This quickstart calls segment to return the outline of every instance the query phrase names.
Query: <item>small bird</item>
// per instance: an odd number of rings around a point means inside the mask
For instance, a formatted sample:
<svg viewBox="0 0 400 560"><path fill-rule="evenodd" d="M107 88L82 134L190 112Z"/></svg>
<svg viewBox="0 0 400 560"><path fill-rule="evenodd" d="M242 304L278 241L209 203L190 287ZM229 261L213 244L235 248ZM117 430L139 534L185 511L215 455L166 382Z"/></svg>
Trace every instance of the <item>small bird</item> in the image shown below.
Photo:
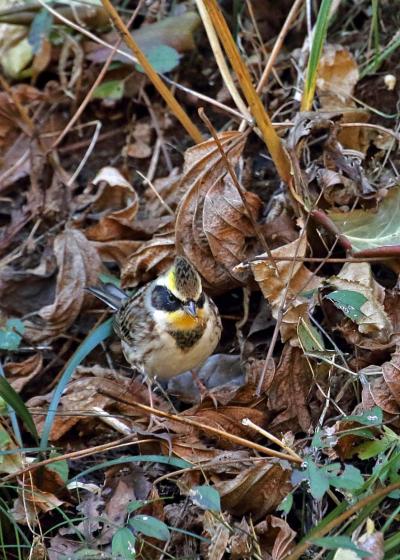
<svg viewBox="0 0 400 560"><path fill-rule="evenodd" d="M183 256L177 256L172 266L163 274L130 296L112 284L104 284L100 287L90 287L89 291L107 304L115 311L114 330L121 340L125 357L132 367L140 371L149 379L167 380L184 372L200 366L213 352L219 341L222 327L218 310L215 304L203 291L200 276L191 263Z"/></svg>

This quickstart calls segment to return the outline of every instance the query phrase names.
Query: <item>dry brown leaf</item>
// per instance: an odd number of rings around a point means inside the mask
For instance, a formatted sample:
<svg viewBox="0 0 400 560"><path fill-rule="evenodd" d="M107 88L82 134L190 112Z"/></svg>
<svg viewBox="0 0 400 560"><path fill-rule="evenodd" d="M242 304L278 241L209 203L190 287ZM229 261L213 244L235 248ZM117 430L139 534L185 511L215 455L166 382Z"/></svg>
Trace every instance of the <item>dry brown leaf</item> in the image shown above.
<svg viewBox="0 0 400 560"><path fill-rule="evenodd" d="M234 479L227 481L216 482L215 487L221 496L222 508L236 516L251 513L256 520L262 518L269 512L274 510L277 506L290 491L291 487L290 479L291 473L290 467L285 463L273 460L268 460L247 468L238 474Z"/></svg>
<svg viewBox="0 0 400 560"><path fill-rule="evenodd" d="M310 303L306 298L302 297L301 292L315 289L321 286L321 280L300 262L284 261L276 262L276 266L279 273L278 275L267 254L263 254L256 257L250 264L255 279L259 285L264 296L271 305L273 317L276 319L283 300L284 293L289 283L289 288L286 301L287 309L283 316L282 324L280 328L281 336L283 343L289 340L294 344L298 344L297 335L297 325L300 318L307 316ZM302 238L272 251L273 257L304 257L307 249L307 240L304 235Z"/></svg>
<svg viewBox="0 0 400 560"><path fill-rule="evenodd" d="M128 257L135 252L138 248L142 246L142 242L135 240L122 240L113 240L102 242L98 242L92 241L91 243L98 253L103 261L115 262L122 268L126 262Z"/></svg>
<svg viewBox="0 0 400 560"><path fill-rule="evenodd" d="M186 151L184 168L179 189L183 192L184 196L177 210L176 225L176 241L177 251L186 255L194 264L205 280L207 285L217 291L225 290L245 281L246 276L243 272L232 272L233 266L255 254L253 246L255 234L239 195L233 184L214 140L208 140ZM220 135L220 141L233 167L238 163L244 146L245 137L236 132L227 132ZM254 194L246 192L245 196L254 218L256 220L262 203L260 199Z"/></svg>
<svg viewBox="0 0 400 560"><path fill-rule="evenodd" d="M202 424L220 429L227 433L252 440L257 439L252 429L243 425L241 420L248 418L257 425L266 428L268 421L267 415L262 411L252 408L236 406L219 407L216 411L214 408L200 408L194 415L191 410L185 411L182 415ZM216 445L223 449L230 449L235 446L226 439L218 436L212 436ZM210 434L205 430L204 435L210 439Z"/></svg>
<svg viewBox="0 0 400 560"><path fill-rule="evenodd" d="M277 415L269 424L268 429L274 432L282 433L290 430L296 433L301 429L301 431L307 432L311 425L311 418L309 409L307 403L310 390L312 383L312 374L301 350L286 344L282 352L282 356L273 381L267 393L267 407L270 412L276 411Z"/></svg>
<svg viewBox="0 0 400 560"><path fill-rule="evenodd" d="M5 365L5 370L7 374L7 381L11 384L15 391L20 392L31 379L32 379L41 371L43 363L43 357L41 353L36 353L21 362L10 362Z"/></svg>
<svg viewBox="0 0 400 560"><path fill-rule="evenodd" d="M351 98L354 92L355 85L357 84L359 77L358 65L349 50L339 45L326 44L318 66L317 76L317 86L321 105L324 110L328 111L351 107L355 106L355 102Z"/></svg>
<svg viewBox="0 0 400 560"><path fill-rule="evenodd" d="M296 535L296 532L292 530L285 520L272 515L268 515L265 521L262 521L255 526L254 530L259 540L260 547L263 553L263 558L267 558L273 560L283 560L294 546L294 539Z"/></svg>
<svg viewBox="0 0 400 560"><path fill-rule="evenodd" d="M170 226L165 226L165 234L156 235L150 240L145 242L127 258L121 271L121 284L123 288L136 286L140 283L149 281L163 272L172 264L175 253L175 243L173 231Z"/></svg>
<svg viewBox="0 0 400 560"><path fill-rule="evenodd" d="M51 302L54 296L55 281L53 277L56 270L56 264L54 255L52 249L45 248L42 254L40 263L34 268L30 268L23 270L21 266L5 266L0 268L0 306L4 311L10 315L23 315L34 312Z"/></svg>
<svg viewBox="0 0 400 560"><path fill-rule="evenodd" d="M81 310L85 296L85 286L97 283L99 273L102 267L100 259L97 253L83 233L75 229L67 229L54 239L54 251L58 267L58 271L55 298L53 303L42 308L38 313L39 318L43 321L43 325L38 326L32 322L27 322L24 336L32 342L51 340L67 330L70 325L74 322Z"/></svg>
<svg viewBox="0 0 400 560"><path fill-rule="evenodd" d="M98 222L94 225L89 227L86 231L87 238L94 241L109 241L129 237L130 229L134 222L138 211L138 200L136 192L130 184L115 167L103 167L92 182L96 185L99 185L99 196L94 202L92 206L93 210L102 213Z"/></svg>

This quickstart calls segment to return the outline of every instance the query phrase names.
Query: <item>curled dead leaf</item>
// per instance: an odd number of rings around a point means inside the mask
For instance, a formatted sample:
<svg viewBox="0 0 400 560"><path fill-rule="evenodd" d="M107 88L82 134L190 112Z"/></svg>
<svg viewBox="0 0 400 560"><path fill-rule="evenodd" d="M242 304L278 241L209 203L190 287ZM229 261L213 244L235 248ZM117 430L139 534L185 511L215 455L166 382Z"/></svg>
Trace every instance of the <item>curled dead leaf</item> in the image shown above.
<svg viewBox="0 0 400 560"><path fill-rule="evenodd" d="M26 322L25 338L32 342L36 342L53 339L62 333L74 322L81 310L85 296L85 286L97 283L98 275L102 268L101 262L96 250L92 246L83 233L75 229L65 229L65 231L57 236L54 241L54 252L58 267L56 290L54 301L52 304L44 306L38 313L38 318L43 323L39 326L31 321Z"/></svg>
<svg viewBox="0 0 400 560"><path fill-rule="evenodd" d="M123 288L136 286L140 283L149 281L163 272L172 264L175 253L175 243L173 229L169 224L165 228L165 233L153 236L151 240L141 243L139 247L125 261L121 271L121 284Z"/></svg>
<svg viewBox="0 0 400 560"><path fill-rule="evenodd" d="M186 255L194 264L209 286L218 291L227 289L246 281L246 271L231 271L235 265L255 254L255 233L240 197L228 173L224 162L214 140L208 140L186 151L184 169L180 185L184 195L177 211L175 236L177 251ZM246 138L238 132L227 132L220 135L220 141L233 168L238 163ZM254 193L244 192L248 206L256 220L261 207L261 201Z"/></svg>
<svg viewBox="0 0 400 560"><path fill-rule="evenodd" d="M223 508L229 512L236 516L251 513L257 521L269 512L274 510L277 506L290 491L291 487L290 479L291 471L289 464L273 460L260 462L255 465L245 469L232 480L218 482L214 485L220 495Z"/></svg>
<svg viewBox="0 0 400 560"><path fill-rule="evenodd" d="M30 380L31 380L41 371L43 363L43 357L41 353L36 353L21 362L10 362L5 365L5 370L7 374L7 381L11 384L15 391L20 392Z"/></svg>
<svg viewBox="0 0 400 560"><path fill-rule="evenodd" d="M94 241L109 241L117 239L122 239L129 235L129 229L133 224L137 214L138 208L138 200L136 192L130 184L115 167L103 167L92 182L99 187L98 194L92 203L92 210L101 214L97 223L89 227L86 231L87 238Z"/></svg>
<svg viewBox="0 0 400 560"><path fill-rule="evenodd" d="M270 412L276 411L277 415L270 423L268 429L273 432L280 433L290 430L295 433L299 430L307 432L311 425L312 421L308 405L308 400L311 384L312 386L312 374L300 349L293 347L287 343L284 348L282 354L276 373L267 394L267 407Z"/></svg>
<svg viewBox="0 0 400 560"><path fill-rule="evenodd" d="M286 302L286 312L284 313L280 330L283 342L290 340L292 344L297 344L297 325L300 318L307 316L311 301L301 294L305 291L316 290L321 284L320 278L314 274L301 262L284 261L276 262L276 269L267 254L262 254L251 261L250 265L255 279L259 285L264 296L271 305L273 318L277 318L280 307L283 303L284 294L287 286L289 286ZM304 236L297 240L272 251L273 257L305 257L308 239Z"/></svg>
<svg viewBox="0 0 400 560"><path fill-rule="evenodd" d="M317 84L321 105L324 110L335 110L339 108L346 108L355 106L352 96L359 77L358 65L349 50L340 45L326 44L318 65L317 76Z"/></svg>

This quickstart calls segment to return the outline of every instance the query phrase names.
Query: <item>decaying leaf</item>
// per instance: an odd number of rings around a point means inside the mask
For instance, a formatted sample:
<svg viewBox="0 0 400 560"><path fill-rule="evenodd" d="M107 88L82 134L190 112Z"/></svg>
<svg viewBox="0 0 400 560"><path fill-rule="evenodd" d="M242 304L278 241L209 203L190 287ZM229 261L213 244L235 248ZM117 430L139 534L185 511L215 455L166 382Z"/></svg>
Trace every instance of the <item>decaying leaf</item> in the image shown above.
<svg viewBox="0 0 400 560"><path fill-rule="evenodd" d="M218 482L214 485L220 495L223 508L224 509L236 516L250 513L258 520L263 517L269 512L274 510L277 506L290 491L291 487L290 478L291 469L288 465L278 461L273 460L269 460L265 462L260 462L253 466L244 470L233 479L228 481Z"/></svg>
<svg viewBox="0 0 400 560"><path fill-rule="evenodd" d="M133 251L125 261L121 271L121 283L122 287L135 287L141 282L147 282L166 270L172 264L175 254L175 245L173 228L170 224L165 227L165 233L153 236L151 240L141 243L137 250Z"/></svg>
<svg viewBox="0 0 400 560"><path fill-rule="evenodd" d="M379 205L377 209L365 210L356 210L344 213L334 212L329 212L329 216L340 231L350 242L354 251L362 251L368 249L384 247L394 247L400 245L400 230L398 217L400 210L400 188L396 187L389 190L388 194Z"/></svg>
<svg viewBox="0 0 400 560"><path fill-rule="evenodd" d="M21 362L10 362L6 364L5 369L8 381L17 392L21 391L28 382L32 379L41 371L43 363L43 357L41 353L36 353Z"/></svg>
<svg viewBox="0 0 400 560"><path fill-rule="evenodd" d="M289 288L286 301L286 311L283 316L282 324L280 328L281 336L284 342L288 340L297 345L297 326L299 318L307 316L311 301L301 294L317 288L321 285L321 279L313 273L300 261L276 261L276 269L267 254L262 254L251 261L250 265L255 279L259 285L264 296L271 305L273 317L277 318L279 309L283 303L283 299L287 284ZM273 250L272 254L274 258L283 257L304 257L307 249L307 240L304 235L302 238Z"/></svg>
<svg viewBox="0 0 400 560"><path fill-rule="evenodd" d="M308 405L308 398L312 382L312 375L305 359L300 349L294 347L287 343L283 350L281 359L277 367L277 370L268 392L267 409L272 412L276 411L277 415L269 424L269 429L275 432L280 433L290 430L294 432L301 431L307 432L311 425L311 417Z"/></svg>
<svg viewBox="0 0 400 560"><path fill-rule="evenodd" d="M361 315L355 319L360 333L368 335L378 339L383 342L387 342L392 332L392 326L383 306L385 295L384 289L374 279L372 273L370 263L346 263L338 275L329 279L329 284L338 290L348 290L357 292L363 295L367 301L360 306Z"/></svg>
<svg viewBox="0 0 400 560"><path fill-rule="evenodd" d="M115 167L106 167L101 169L93 181L94 185L99 185L99 192L92 204L93 211L100 213L100 219L96 224L88 228L86 232L88 239L95 241L109 241L117 239L122 239L127 236L126 230L132 226L136 217L138 209L138 201L136 192L130 184Z"/></svg>
<svg viewBox="0 0 400 560"><path fill-rule="evenodd" d="M317 87L322 108L328 111L351 107L355 105L352 96L359 77L358 65L349 50L339 45L326 44L318 66L318 70Z"/></svg>
<svg viewBox="0 0 400 560"><path fill-rule="evenodd" d="M208 140L186 151L184 170L179 189L185 194L177 210L176 225L176 241L177 249L188 257L195 265L209 286L217 290L222 290L242 283L246 275L232 270L235 265L255 254L254 244L255 232L238 193L228 173L224 162L214 140ZM220 135L220 141L233 168L238 162L244 146L245 138L238 132L227 132ZM262 205L260 199L252 193L244 192L247 202L255 220Z"/></svg>
<svg viewBox="0 0 400 560"><path fill-rule="evenodd" d="M25 338L33 342L53 339L62 333L73 323L80 312L85 298L85 287L97 283L99 273L102 267L100 259L97 253L83 233L75 229L65 229L65 231L57 236L54 241L54 251L58 267L56 291L53 303L42 308L38 313L39 319L43 323L39 326L31 321L26 322Z"/></svg>

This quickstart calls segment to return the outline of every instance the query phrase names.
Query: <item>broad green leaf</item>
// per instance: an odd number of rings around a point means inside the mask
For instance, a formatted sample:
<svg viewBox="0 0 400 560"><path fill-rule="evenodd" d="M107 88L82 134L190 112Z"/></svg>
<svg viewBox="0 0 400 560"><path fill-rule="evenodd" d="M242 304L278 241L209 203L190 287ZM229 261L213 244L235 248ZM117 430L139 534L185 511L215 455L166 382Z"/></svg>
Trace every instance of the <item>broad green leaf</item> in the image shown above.
<svg viewBox="0 0 400 560"><path fill-rule="evenodd" d="M52 26L53 21L53 17L51 13L43 7L35 16L32 22L28 37L29 44L31 45L33 53L35 54L40 51L42 44L44 39L48 37Z"/></svg>
<svg viewBox="0 0 400 560"><path fill-rule="evenodd" d="M372 409L365 410L362 414L358 415L351 415L343 417L343 421L353 421L365 425L372 426L376 426L382 424L383 420L383 414L382 409L375 405Z"/></svg>
<svg viewBox="0 0 400 560"><path fill-rule="evenodd" d="M65 483L68 481L69 469L67 460L63 459L47 465L46 464L46 469L56 472ZM51 454L51 457L53 457L57 454Z"/></svg>
<svg viewBox="0 0 400 560"><path fill-rule="evenodd" d="M104 99L119 100L123 98L124 92L124 80L111 80L102 83L97 87L95 89L92 95L92 99Z"/></svg>
<svg viewBox="0 0 400 560"><path fill-rule="evenodd" d="M1 64L6 74L12 78L18 78L21 72L26 68L33 58L33 51L31 46L29 43L28 38L24 38L6 51L1 58Z"/></svg>
<svg viewBox="0 0 400 560"><path fill-rule="evenodd" d="M178 52L174 48L164 44L159 44L144 49L144 53L156 72L161 73L168 72L172 70L179 64L180 56ZM138 71L143 72L144 71L141 65L138 64L134 66Z"/></svg>
<svg viewBox="0 0 400 560"><path fill-rule="evenodd" d="M135 547L136 539L132 532L129 528L124 527L117 530L113 536L112 541L112 551L113 555L117 555L123 560L134 560L136 556L135 551Z"/></svg>
<svg viewBox="0 0 400 560"><path fill-rule="evenodd" d="M170 532L166 524L159 520L154 517L146 515L137 515L129 520L129 524L137 531L149 537L155 538L159 540L166 541L170 538Z"/></svg>
<svg viewBox="0 0 400 560"><path fill-rule="evenodd" d="M392 442L384 438L379 439L371 441L364 442L356 447L353 452L358 455L360 459L365 460L369 459L378 455L385 452L392 444Z"/></svg>
<svg viewBox="0 0 400 560"><path fill-rule="evenodd" d="M4 377L0 376L0 395L15 412L22 421L37 443L39 442L39 436L31 415L21 398L18 394L8 382Z"/></svg>
<svg viewBox="0 0 400 560"><path fill-rule="evenodd" d="M325 296L327 300L328 299L333 302L335 306L339 309L348 317L354 321L358 321L360 319L364 316L360 308L368 300L365 296L359 292L350 290L336 290Z"/></svg>
<svg viewBox="0 0 400 560"><path fill-rule="evenodd" d="M361 488L364 484L364 480L359 469L352 465L346 464L344 470L342 474L338 476L334 475L328 475L330 485L335 486L333 487L349 490L356 490Z"/></svg>
<svg viewBox="0 0 400 560"><path fill-rule="evenodd" d="M209 510L213 511L220 512L221 510L220 496L216 489L208 485L201 486L196 486L190 490L190 497L194 503L200 507L205 510Z"/></svg>
<svg viewBox="0 0 400 560"><path fill-rule="evenodd" d="M329 488L329 480L324 469L319 467L313 462L311 458L307 459L306 475L309 482L310 487L310 491L312 495L316 500L320 500L324 495Z"/></svg>
<svg viewBox="0 0 400 560"><path fill-rule="evenodd" d="M291 493L286 496L278 506L276 511L282 511L285 515L289 514L292 508L293 504L293 494Z"/></svg>
<svg viewBox="0 0 400 560"><path fill-rule="evenodd" d="M47 451L49 437L60 399L70 379L76 368L96 346L109 337L112 332L112 317L88 334L86 338L71 357L57 385L52 397L42 431L40 445L42 451Z"/></svg>
<svg viewBox="0 0 400 560"><path fill-rule="evenodd" d="M352 244L353 250L358 251L386 246L393 246L400 245L400 188L396 187L391 189L388 194L379 205L378 209L362 210L355 210L351 212L342 213L334 212L329 212L329 216L339 230Z"/></svg>
<svg viewBox="0 0 400 560"><path fill-rule="evenodd" d="M16 350L19 346L22 339L21 335L22 335L25 329L24 323L18 319L9 319L3 329L0 329L0 349L12 351Z"/></svg>
<svg viewBox="0 0 400 560"><path fill-rule="evenodd" d="M131 513L141 508L146 502L142 500L134 500L130 502L129 502L127 506L127 512L130 513Z"/></svg>
<svg viewBox="0 0 400 560"><path fill-rule="evenodd" d="M356 546L353 542L350 537L346 536L334 536L330 537L314 538L309 539L316 545L329 550L335 550L341 548L352 550L357 553L360 558L371 557L372 555L371 553L361 549Z"/></svg>
<svg viewBox="0 0 400 560"><path fill-rule="evenodd" d="M301 345L304 352L309 352L324 351L325 349L324 343L321 335L317 329L307 320L306 321L302 316L299 320L297 328L297 334Z"/></svg>

